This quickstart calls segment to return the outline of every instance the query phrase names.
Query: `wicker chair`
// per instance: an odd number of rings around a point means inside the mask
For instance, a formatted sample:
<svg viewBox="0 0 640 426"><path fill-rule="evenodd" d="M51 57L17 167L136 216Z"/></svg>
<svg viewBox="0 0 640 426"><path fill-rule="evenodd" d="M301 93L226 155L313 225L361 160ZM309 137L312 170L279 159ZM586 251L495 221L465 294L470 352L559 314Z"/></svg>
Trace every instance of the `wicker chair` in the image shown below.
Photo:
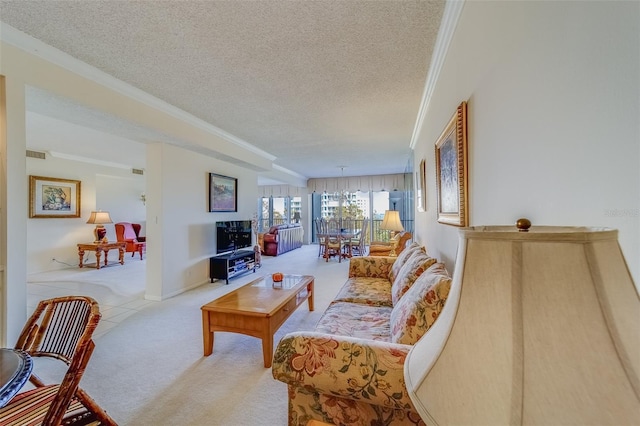
<svg viewBox="0 0 640 426"><path fill-rule="evenodd" d="M18 394L4 407L0 409L0 425L41 425L45 426L72 425L118 425L86 392L78 387L95 345L91 337L101 317L97 301L89 297L77 296L69 296L50 299L41 301L21 332L15 347L26 352L33 357L47 357L56 359L67 364L68 368L60 384L46 385L36 374L32 374L29 380L36 388Z"/></svg>

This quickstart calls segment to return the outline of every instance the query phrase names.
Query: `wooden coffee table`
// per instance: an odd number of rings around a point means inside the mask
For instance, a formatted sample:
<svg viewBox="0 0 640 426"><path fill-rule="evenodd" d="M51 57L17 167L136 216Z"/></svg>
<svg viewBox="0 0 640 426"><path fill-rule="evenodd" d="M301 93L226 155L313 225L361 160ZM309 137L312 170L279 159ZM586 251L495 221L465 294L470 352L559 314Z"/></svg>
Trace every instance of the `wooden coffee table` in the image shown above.
<svg viewBox="0 0 640 426"><path fill-rule="evenodd" d="M239 333L262 339L264 365L266 369L271 367L273 352L273 335L289 316L294 312L296 308L307 299L310 312L314 310L313 299L314 277L305 275L285 275L281 284L274 284L270 276L259 278L221 297L206 304L201 307L202 313L204 356L212 355L215 331L221 331Z"/></svg>

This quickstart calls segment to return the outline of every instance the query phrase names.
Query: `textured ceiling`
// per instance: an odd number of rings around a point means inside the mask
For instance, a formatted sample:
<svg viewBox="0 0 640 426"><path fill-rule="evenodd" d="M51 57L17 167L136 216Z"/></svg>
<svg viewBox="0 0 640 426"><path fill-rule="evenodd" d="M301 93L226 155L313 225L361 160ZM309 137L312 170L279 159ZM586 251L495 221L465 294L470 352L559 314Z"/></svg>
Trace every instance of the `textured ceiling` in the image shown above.
<svg viewBox="0 0 640 426"><path fill-rule="evenodd" d="M417 118L434 44L444 9L444 1L237 1L0 1L0 20L15 28L195 116L276 157L275 164L308 177L339 176L343 165L345 175L398 173L404 171L409 157L409 145ZM27 107L40 114L49 115L55 110L58 119L83 117L87 126L119 130L118 136L145 142L144 132L122 124L115 126L109 124L110 118L91 113L79 114L79 109L32 90Z"/></svg>

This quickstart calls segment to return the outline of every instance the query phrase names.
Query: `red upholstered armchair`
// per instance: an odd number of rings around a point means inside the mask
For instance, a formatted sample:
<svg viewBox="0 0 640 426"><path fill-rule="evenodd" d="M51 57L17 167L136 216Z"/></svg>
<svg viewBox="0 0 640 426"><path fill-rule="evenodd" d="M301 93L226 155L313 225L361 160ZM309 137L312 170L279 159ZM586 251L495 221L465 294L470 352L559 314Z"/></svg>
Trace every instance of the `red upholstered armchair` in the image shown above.
<svg viewBox="0 0 640 426"><path fill-rule="evenodd" d="M264 248L264 254L270 256L278 256L278 226L272 226L268 231L268 232L264 234L263 240Z"/></svg>
<svg viewBox="0 0 640 426"><path fill-rule="evenodd" d="M115 224L115 228L117 241L126 243L124 251L132 253L132 257L138 252L142 261L144 251L146 248L146 237L140 237L139 234L141 226L140 224L134 224L126 222L120 222Z"/></svg>
<svg viewBox="0 0 640 426"><path fill-rule="evenodd" d="M277 256L302 246L304 233L304 228L298 224L292 224L288 225L284 224L283 225L273 226L263 236L263 245L264 247L263 254L269 256Z"/></svg>

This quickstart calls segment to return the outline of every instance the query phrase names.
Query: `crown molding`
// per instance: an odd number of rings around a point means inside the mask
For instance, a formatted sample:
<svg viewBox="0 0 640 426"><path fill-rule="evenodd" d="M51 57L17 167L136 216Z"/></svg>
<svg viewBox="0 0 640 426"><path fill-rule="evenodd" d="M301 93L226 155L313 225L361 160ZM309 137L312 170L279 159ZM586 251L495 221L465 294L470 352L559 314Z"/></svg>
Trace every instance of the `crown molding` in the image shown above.
<svg viewBox="0 0 640 426"><path fill-rule="evenodd" d="M298 173L278 165L274 164L272 166L274 170L280 171L281 172L295 177L301 179L307 179L307 177L302 175Z"/></svg>
<svg viewBox="0 0 640 426"><path fill-rule="evenodd" d="M445 6L433 53L417 118L410 143L410 148L414 150L428 109L431 98L435 89L438 78L443 65L460 16L466 0L447 0Z"/></svg>
<svg viewBox="0 0 640 426"><path fill-rule="evenodd" d="M188 124L214 135L270 161L274 161L276 157L223 130L204 121L166 102L147 93L61 51L5 23L0 21L0 40L35 56L54 64L123 95L167 114Z"/></svg>

